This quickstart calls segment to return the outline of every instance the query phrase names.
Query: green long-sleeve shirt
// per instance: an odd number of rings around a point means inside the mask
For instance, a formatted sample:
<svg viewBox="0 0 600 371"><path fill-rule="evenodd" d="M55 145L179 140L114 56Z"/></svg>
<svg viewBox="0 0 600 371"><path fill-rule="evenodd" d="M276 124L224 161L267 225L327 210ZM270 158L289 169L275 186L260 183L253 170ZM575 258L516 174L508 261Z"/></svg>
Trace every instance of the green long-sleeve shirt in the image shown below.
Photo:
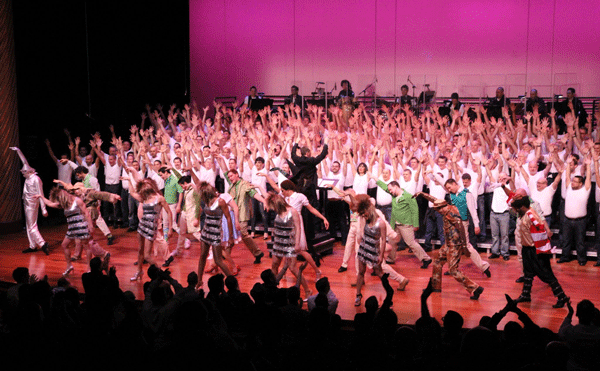
<svg viewBox="0 0 600 371"><path fill-rule="evenodd" d="M392 196L392 207L390 225L395 229L396 224L409 225L418 228L419 226L419 212L417 203L412 194L409 193L404 189L402 195L398 196ZM377 185L386 192L390 193L387 184L380 180L377 180Z"/></svg>

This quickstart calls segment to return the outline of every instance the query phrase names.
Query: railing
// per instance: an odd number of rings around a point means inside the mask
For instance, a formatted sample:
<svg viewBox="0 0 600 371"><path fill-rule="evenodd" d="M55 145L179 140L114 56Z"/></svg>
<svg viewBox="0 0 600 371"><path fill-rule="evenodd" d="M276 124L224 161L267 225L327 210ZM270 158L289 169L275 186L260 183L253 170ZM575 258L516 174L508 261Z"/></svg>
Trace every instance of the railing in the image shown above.
<svg viewBox="0 0 600 371"><path fill-rule="evenodd" d="M398 97L392 96L378 96L377 98L366 96L359 96L356 101L365 105L367 111L374 112L382 107L382 105L393 105ZM595 123L595 115L600 108L600 97L578 97L582 102L585 110ZM460 97L460 103L474 105L487 104L487 99L482 99L478 97ZM215 101L221 103L224 107L233 108L233 103L237 100L237 96L226 96L222 97L216 97ZM288 96L284 95L264 95L263 98L272 99L274 107L283 106L285 101ZM451 99L450 97L435 97L432 103L440 104ZM548 106L549 109L552 105L552 97L542 97ZM303 96L305 102L313 101L315 97L311 95ZM514 103L521 103L520 97L508 97ZM415 107L419 113L424 106L421 104ZM554 101L554 106L561 103L564 98ZM324 104L324 97L320 99ZM241 104L243 101L237 101Z"/></svg>

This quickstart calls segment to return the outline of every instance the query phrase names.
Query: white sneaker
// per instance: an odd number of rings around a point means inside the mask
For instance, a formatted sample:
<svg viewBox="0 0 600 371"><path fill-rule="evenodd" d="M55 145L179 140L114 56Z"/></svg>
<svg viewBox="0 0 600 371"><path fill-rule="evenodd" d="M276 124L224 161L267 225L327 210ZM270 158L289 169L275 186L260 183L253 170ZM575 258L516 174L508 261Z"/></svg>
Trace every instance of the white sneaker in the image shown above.
<svg viewBox="0 0 600 371"><path fill-rule="evenodd" d="M184 246L185 249L189 249L191 246L191 241L189 239L185 239Z"/></svg>

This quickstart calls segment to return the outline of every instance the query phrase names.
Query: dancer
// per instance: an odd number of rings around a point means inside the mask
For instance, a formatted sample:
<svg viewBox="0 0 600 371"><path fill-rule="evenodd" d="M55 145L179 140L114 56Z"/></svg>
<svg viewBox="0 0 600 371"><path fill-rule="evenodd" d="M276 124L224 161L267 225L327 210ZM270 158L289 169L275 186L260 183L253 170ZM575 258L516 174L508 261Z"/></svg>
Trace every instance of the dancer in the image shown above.
<svg viewBox="0 0 600 371"><path fill-rule="evenodd" d="M68 275L75 270L71 261L70 243L79 240L90 245L87 254L87 261L90 261L92 253L95 255L106 256L106 253L102 254L103 251L97 254L95 250L100 247L91 239L92 227L92 220L82 199L70 194L65 190L61 188L55 187L52 190L48 199L41 195L36 196L42 199L46 206L50 207L63 209L68 225L68 230L62 244L67 265L67 269L63 272L63 277Z"/></svg>
<svg viewBox="0 0 600 371"><path fill-rule="evenodd" d="M115 239L105 221L100 213L100 205L98 201L102 201L106 202L115 203L121 200L121 196L110 192L102 192L115 195L115 197L111 197L110 201L106 199L106 194L99 198L95 197L101 195L98 193L92 193L88 192L85 194L92 194L90 198L79 196L84 200L92 218L100 230L107 238L107 244L112 245ZM86 189L92 189L96 192L100 192L100 186L96 177L89 173L89 170L83 166L78 166L74 171L76 179L83 183ZM63 187L67 188L63 183Z"/></svg>
<svg viewBox="0 0 600 371"><path fill-rule="evenodd" d="M233 226L233 235L230 235L227 225L227 219L224 214L222 221L222 232L223 230L222 240L224 247L222 251L224 263L228 264L233 276L237 276L241 267L234 262L231 256L231 248L237 243L241 241L239 218L239 209L231 196L227 193L221 193L217 192L218 196L225 201L228 206L231 219ZM214 257L211 250L207 259L207 265L204 272L207 273L217 273L218 269L217 265L214 262Z"/></svg>
<svg viewBox="0 0 600 371"><path fill-rule="evenodd" d="M474 300L478 300L484 288L471 280L458 270L461 255L470 256L467 246L467 242L466 235L459 212L456 206L449 204L444 200L440 200L426 193L418 192L412 197L422 196L432 203L435 210L443 216L443 226L445 238L445 243L440 249L438 256L434 262L432 277L433 288L434 292L441 292L442 268L449 258L449 273L459 282L460 282L471 295L470 299Z"/></svg>
<svg viewBox="0 0 600 371"><path fill-rule="evenodd" d="M179 235L177 240L176 249L172 251L162 266L167 267L173 262L175 257L182 254L186 240L194 239L196 241L200 241L200 231L199 224L195 223L201 211L200 202L200 195L197 191L189 175L179 178L178 183L183 191L182 196L176 207L175 212L180 214L179 219Z"/></svg>
<svg viewBox="0 0 600 371"><path fill-rule="evenodd" d="M287 179L281 182L281 185L279 186L267 176L267 179L275 191L281 194L287 203L291 206L302 216L302 211L304 208L314 215L322 220L327 231L329 228L329 222L321 213L310 204L306 196L295 191L296 187L294 183ZM316 275L316 280L320 280L322 273L312 256L307 250L308 250L307 240L304 225L303 218L301 218L300 251L297 253L304 258L314 270Z"/></svg>
<svg viewBox="0 0 600 371"><path fill-rule="evenodd" d="M39 201L38 195L43 195L43 187L42 182L35 171L30 165L20 149L16 147L10 147L10 149L16 151L23 164L21 172L25 180L22 197L25 213L27 235L29 242L29 247L21 251L24 253L36 252L39 248L47 255L49 255L48 245L41 235L37 226L38 208L41 206L43 216L47 217L48 215L45 204Z"/></svg>
<svg viewBox="0 0 600 371"><path fill-rule="evenodd" d="M360 217L358 213L358 206L362 200L368 200L375 206L377 201L365 194L356 194L351 188L343 192L336 187L331 187L333 191L343 198L343 200L349 204L351 225L346 244L344 254L342 265L337 272L346 272L349 260L352 255L356 255L355 260L355 267L357 278L359 275L359 264L358 253L360 249L360 244L364 234L365 218ZM399 273L387 263L385 258L381 264L381 270L391 278L399 283L397 291L404 291L410 280ZM398 235L386 221L385 226L385 232L387 240L392 241L397 240ZM394 248L387 242L383 253L387 257ZM385 214L376 207L374 211L381 220L386 220ZM355 280L351 285L353 287L358 286Z"/></svg>
<svg viewBox="0 0 600 371"><path fill-rule="evenodd" d="M390 224L398 236L402 238L415 255L421 262L421 269L427 269L432 260L422 247L415 239L414 233L419 229L419 211L417 202L411 194L402 188L398 182L392 181L387 184L384 182L374 177L369 173L370 178L376 181L379 188L393 196ZM397 246L400 239L398 237L391 242L392 246ZM393 248L390 259L395 260L395 252Z"/></svg>
<svg viewBox="0 0 600 371"><path fill-rule="evenodd" d="M516 301L519 302L530 302L533 279L536 276L545 283L550 285L554 294L557 298L557 302L553 306L553 308L562 308L569 301L553 272L550 263L552 246L551 246L544 220L531 206L529 196L518 194L512 200L511 207L518 213L521 218L521 222L517 231L521 237L524 277L524 283L522 293Z"/></svg>
<svg viewBox="0 0 600 371"><path fill-rule="evenodd" d="M215 264L223 271L226 276L231 276L232 274L229 268L223 261L222 228L222 219L224 215L227 220L227 227L230 236L233 236L233 228L229 209L226 202L218 196L216 189L206 182L201 182L198 186L197 190L202 200L205 204L203 211L205 215L205 219L200 238L201 244L201 251L198 266L198 276L202 277L210 247L212 248ZM203 283L201 278L196 287L201 288ZM233 241L231 238L229 242L229 247L233 246Z"/></svg>
<svg viewBox="0 0 600 371"><path fill-rule="evenodd" d="M154 180L146 178L137 184L135 192L129 192L134 198L140 202L138 209L139 224L138 229L139 248L137 265L138 269L136 273L130 280L132 281L141 280L143 275L143 263L146 261L153 265L151 255L157 234L157 228L159 224L159 220L163 207L167 212L170 221L172 217L171 211L164 197L160 195L157 184ZM168 234L169 238L173 232L173 227L171 224Z"/></svg>
<svg viewBox="0 0 600 371"><path fill-rule="evenodd" d="M384 250L386 242L386 221L378 216L375 211L375 207L369 198L363 198L358 203L357 210L358 214L366 220L362 239L359 248L357 257L359 269L357 279L357 288L354 306L360 306L362 298L361 290L364 283L364 276L367 265L371 265L377 276L382 277L383 273L381 266L384 258Z"/></svg>
<svg viewBox="0 0 600 371"><path fill-rule="evenodd" d="M284 198L280 195L271 193L267 196L266 203L267 209L272 210L276 213L276 217L274 221L274 236L272 268L273 274L278 275L282 260L285 260L285 267L289 268L296 278L303 286L307 297L312 294L297 265L297 256L301 248L302 223L300 214L293 207L286 203Z"/></svg>
<svg viewBox="0 0 600 371"><path fill-rule="evenodd" d="M255 189L254 185L251 184L240 178L240 176L237 170L231 169L226 173L226 179L230 186L228 193L231 195L238 207L239 211L239 218L240 231L242 239L245 245L255 258L254 263L259 265L264 254L258 247L248 233L248 224L251 214L251 199L254 198L264 203L264 199Z"/></svg>
<svg viewBox="0 0 600 371"><path fill-rule="evenodd" d="M115 194L107 192L103 192L95 189L86 188L84 183L79 182L72 185L59 180L54 180L54 182L60 185L68 192L83 200L92 221L104 232L108 228L99 213L98 201L102 201L114 203L119 201L121 197ZM76 247L72 254L71 261L76 261L81 259L81 255L82 249L81 240L75 240ZM110 253L108 253L98 246L97 249L101 250L101 254L95 256L102 256L106 262L110 259ZM107 244L110 245L112 244L110 237ZM105 229L103 229L100 225L104 225ZM108 263L106 263L106 269L108 269Z"/></svg>

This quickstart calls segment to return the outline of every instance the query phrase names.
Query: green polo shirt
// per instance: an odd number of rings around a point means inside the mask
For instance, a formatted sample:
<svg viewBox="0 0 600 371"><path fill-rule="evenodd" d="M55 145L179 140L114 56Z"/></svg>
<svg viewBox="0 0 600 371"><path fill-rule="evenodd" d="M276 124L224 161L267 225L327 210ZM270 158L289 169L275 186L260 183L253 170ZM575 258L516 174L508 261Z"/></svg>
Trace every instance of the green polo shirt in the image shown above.
<svg viewBox="0 0 600 371"><path fill-rule="evenodd" d="M182 186L178 183L179 178L172 174L165 180L164 189L164 195L165 199L168 204L177 204L179 196L179 194L183 192Z"/></svg>
<svg viewBox="0 0 600 371"><path fill-rule="evenodd" d="M452 202L457 208L460 214L461 220L466 221L468 220L468 207L466 198L466 194L469 192L467 188L464 188L462 191L455 194L450 193L451 200Z"/></svg>
<svg viewBox="0 0 600 371"><path fill-rule="evenodd" d="M409 225L418 228L419 226L419 212L416 200L412 197L413 195L404 190L401 196L393 196L392 201L392 207L390 225L395 228L396 224ZM380 188L389 193L387 184L378 179L377 184Z"/></svg>
<svg viewBox="0 0 600 371"><path fill-rule="evenodd" d="M226 173L226 181L230 184L229 193L238 207L238 214L240 222L246 222L250 220L252 215L251 203L251 199L257 192L252 184L247 182L240 178L237 182L233 184L229 178Z"/></svg>

